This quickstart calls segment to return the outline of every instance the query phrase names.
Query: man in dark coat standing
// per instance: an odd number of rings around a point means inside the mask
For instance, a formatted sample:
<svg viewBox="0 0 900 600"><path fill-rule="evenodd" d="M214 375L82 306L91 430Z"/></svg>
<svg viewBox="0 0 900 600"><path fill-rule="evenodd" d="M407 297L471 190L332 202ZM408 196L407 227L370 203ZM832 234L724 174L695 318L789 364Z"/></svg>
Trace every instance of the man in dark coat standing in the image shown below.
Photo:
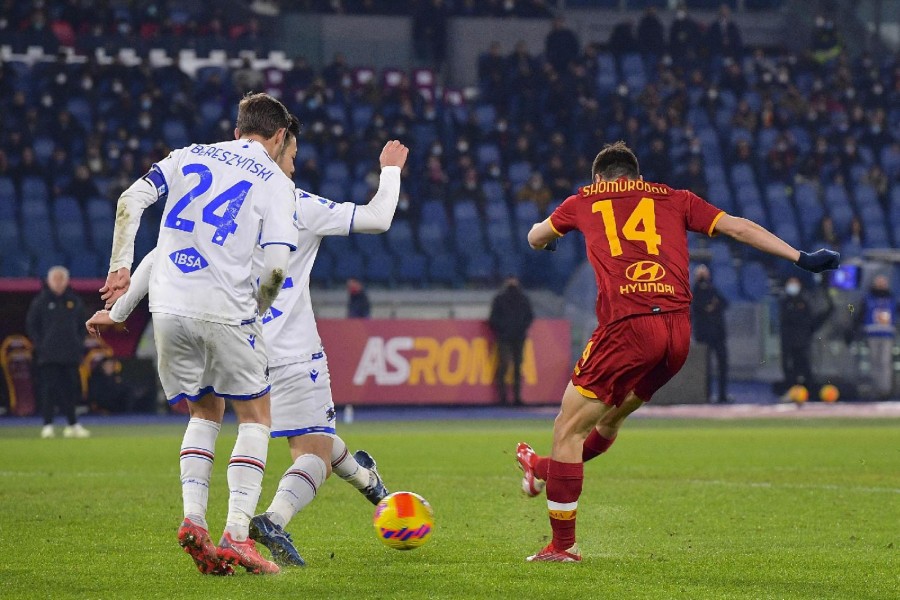
<svg viewBox="0 0 900 600"><path fill-rule="evenodd" d="M712 283L709 268L701 264L694 271L695 284L692 291L693 299L691 304L693 333L696 341L707 345L707 390L710 390L711 360L715 354L718 370L718 402L728 402L727 390L728 368L727 335L724 316L728 305L727 301Z"/></svg>
<svg viewBox="0 0 900 600"><path fill-rule="evenodd" d="M508 404L508 399L505 377L511 365L513 369L513 404L522 405L521 388L521 367L523 359L524 346L528 330L534 319L531 302L521 288L517 277L511 276L505 280L504 288L493 300L489 320L489 325L496 338L498 350L498 364L496 374L496 381L500 404Z"/></svg>
<svg viewBox="0 0 900 600"><path fill-rule="evenodd" d="M814 387L810 357L813 340L818 329L827 321L834 309L834 305L829 295L823 295L827 304L824 311L815 311L810 297L803 293L802 281L796 277L790 277L785 281L784 294L780 306L781 343L782 365L785 379L783 383L784 391L795 385L802 385L811 390Z"/></svg>
<svg viewBox="0 0 900 600"><path fill-rule="evenodd" d="M64 267L54 266L48 272L46 286L32 302L28 311L26 321L27 334L34 345L37 369L36 373L44 423L41 438L53 438L55 434L52 424L56 407L66 416L68 424L63 431L64 438L86 438L91 434L76 421L75 406L81 393L78 368L83 354L83 325L85 318L83 302L69 287L69 273Z"/></svg>
<svg viewBox="0 0 900 600"><path fill-rule="evenodd" d="M566 27L562 18L557 17L553 21L552 29L545 39L545 56L547 60L554 68L558 74L562 75L568 72L568 68L571 62L577 58L581 52L580 43L576 34L570 28Z"/></svg>

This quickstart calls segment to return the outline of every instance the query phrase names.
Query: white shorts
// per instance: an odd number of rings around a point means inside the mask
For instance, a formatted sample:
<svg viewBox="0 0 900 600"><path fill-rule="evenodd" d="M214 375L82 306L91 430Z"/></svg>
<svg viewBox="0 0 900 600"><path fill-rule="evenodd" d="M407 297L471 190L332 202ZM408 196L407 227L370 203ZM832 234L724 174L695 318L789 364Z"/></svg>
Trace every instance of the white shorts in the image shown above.
<svg viewBox="0 0 900 600"><path fill-rule="evenodd" d="M264 395L269 391L267 354L262 339L262 326L258 319L251 323L238 326L228 325L162 313L153 313L153 322L155 342L158 355L158 367L160 379L169 404L175 404L184 398L193 402L210 392L230 400L250 400Z"/></svg>
<svg viewBox="0 0 900 600"><path fill-rule="evenodd" d="M306 434L335 435L335 412L332 397L327 359L323 353L317 353L312 360L273 367L270 372L271 394L272 437L292 437Z"/></svg>

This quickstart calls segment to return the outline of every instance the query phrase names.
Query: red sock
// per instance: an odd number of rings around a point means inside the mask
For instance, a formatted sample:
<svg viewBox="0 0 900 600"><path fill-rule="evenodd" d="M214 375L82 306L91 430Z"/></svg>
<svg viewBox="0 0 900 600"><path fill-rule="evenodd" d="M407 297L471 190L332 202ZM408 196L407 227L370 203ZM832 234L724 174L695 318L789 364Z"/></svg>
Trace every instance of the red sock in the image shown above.
<svg viewBox="0 0 900 600"><path fill-rule="evenodd" d="M558 550L568 550L575 542L575 537L577 502L582 490L583 478L583 463L566 463L549 459L549 473L546 489L550 522L553 534L553 546Z"/></svg>
<svg viewBox="0 0 900 600"><path fill-rule="evenodd" d="M616 438L606 438L600 435L594 428L584 442L583 449L582 460L586 462L605 452L612 445ZM546 481L548 477L548 470L550 461L549 457L544 457L538 456L533 465L535 476L540 479Z"/></svg>
<svg viewBox="0 0 900 600"><path fill-rule="evenodd" d="M596 429L592 429L585 441L583 447L582 460L586 462L607 451L617 437L608 438L601 436Z"/></svg>

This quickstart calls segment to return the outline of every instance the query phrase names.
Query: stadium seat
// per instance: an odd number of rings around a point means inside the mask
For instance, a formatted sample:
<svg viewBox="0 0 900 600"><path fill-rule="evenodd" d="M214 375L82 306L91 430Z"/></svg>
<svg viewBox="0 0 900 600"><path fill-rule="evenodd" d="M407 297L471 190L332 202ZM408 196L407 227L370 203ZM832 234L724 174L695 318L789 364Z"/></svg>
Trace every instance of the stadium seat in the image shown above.
<svg viewBox="0 0 900 600"><path fill-rule="evenodd" d="M22 228L22 236L23 246L32 253L36 255L53 250L56 246L54 241L52 227L49 218L45 216L37 216L28 220L23 219Z"/></svg>
<svg viewBox="0 0 900 600"><path fill-rule="evenodd" d="M395 221L385 235L385 239L388 249L396 256L401 256L413 253L416 251L413 233L410 223L406 221Z"/></svg>
<svg viewBox="0 0 900 600"><path fill-rule="evenodd" d="M479 283L489 283L493 282L497 279L496 264L493 254L488 253L477 253L467 255L461 259L464 271L464 275L467 281Z"/></svg>
<svg viewBox="0 0 900 600"><path fill-rule="evenodd" d="M164 140L169 147L174 148L181 148L190 144L190 141L187 129L182 121L175 119L170 119L163 123L162 134Z"/></svg>
<svg viewBox="0 0 900 600"><path fill-rule="evenodd" d="M480 218L477 207L473 201L463 201L455 203L452 207L452 211L454 224L457 226L464 224L468 224L473 221L480 221Z"/></svg>
<svg viewBox="0 0 900 600"><path fill-rule="evenodd" d="M396 261L396 278L398 282L406 284L411 284L415 286L421 286L426 282L428 270L428 261L425 256L416 252L408 252L399 256Z"/></svg>
<svg viewBox="0 0 900 600"><path fill-rule="evenodd" d="M62 221L56 220L56 226L57 238L61 247L70 255L76 254L86 249L88 245L82 221Z"/></svg>
<svg viewBox="0 0 900 600"><path fill-rule="evenodd" d="M513 189L517 188L526 182L534 170L532 166L528 161L520 161L510 164L508 171L508 178Z"/></svg>
<svg viewBox="0 0 900 600"><path fill-rule="evenodd" d="M80 206L74 198L66 196L60 196L53 203L53 217L57 224L65 222L75 222L82 226L83 222L83 214Z"/></svg>
<svg viewBox="0 0 900 600"><path fill-rule="evenodd" d="M449 222L445 208L442 202L433 200L427 201L422 205L420 222L423 224L432 224L437 225L444 229L449 228Z"/></svg>
<svg viewBox="0 0 900 600"><path fill-rule="evenodd" d="M322 183L319 194L321 197L338 202L349 201L349 189L345 181L341 182L331 181L326 181Z"/></svg>
<svg viewBox="0 0 900 600"><path fill-rule="evenodd" d="M333 275L339 281L345 281L351 278L363 279L365 268L363 258L359 253L353 253L337 255L335 261Z"/></svg>
<svg viewBox="0 0 900 600"><path fill-rule="evenodd" d="M734 302L740 300L740 286L737 272L731 264L725 263L717 263L711 266L712 280L714 284L727 300Z"/></svg>
<svg viewBox="0 0 900 600"><path fill-rule="evenodd" d="M342 161L329 161L324 165L323 172L324 179L327 181L334 182L343 183L350 178L350 170L347 164Z"/></svg>
<svg viewBox="0 0 900 600"><path fill-rule="evenodd" d="M21 238L19 234L19 228L15 219L0 216L0 256L5 256L17 254L21 252Z"/></svg>
<svg viewBox="0 0 900 600"><path fill-rule="evenodd" d="M493 130L496 122L497 114L496 108L492 105L488 104L483 104L475 107L474 112L475 118L478 125L482 132L489 132Z"/></svg>
<svg viewBox="0 0 900 600"><path fill-rule="evenodd" d="M33 265L33 274L38 277L45 277L51 267L61 265L66 266L67 261L65 256L58 252L44 249L42 252L35 254Z"/></svg>
<svg viewBox="0 0 900 600"><path fill-rule="evenodd" d="M23 204L34 201L46 203L49 199L48 189L44 180L38 177L28 176L23 179L21 185L21 199Z"/></svg>
<svg viewBox="0 0 900 600"><path fill-rule="evenodd" d="M27 254L21 253L17 253L0 256L0 277L28 277L32 275L30 258Z"/></svg>
<svg viewBox="0 0 900 600"><path fill-rule="evenodd" d="M101 266L97 254L89 250L83 249L76 252L68 252L69 258L68 263L71 277L76 278L93 278L102 276L106 266Z"/></svg>
<svg viewBox="0 0 900 600"><path fill-rule="evenodd" d="M476 152L478 166L482 169L484 169L493 163L500 164L502 159L500 151L497 145L492 143L485 143L478 146Z"/></svg>
<svg viewBox="0 0 900 600"><path fill-rule="evenodd" d="M758 302L763 300L769 293L769 288L768 275L764 266L758 262L749 262L744 264L741 270L740 281L744 297L751 302Z"/></svg>
<svg viewBox="0 0 900 600"><path fill-rule="evenodd" d="M497 272L500 278L511 276L520 277L522 272L522 257L510 247L504 251L497 254Z"/></svg>
<svg viewBox="0 0 900 600"><path fill-rule="evenodd" d="M313 264L310 275L311 281L319 284L328 285L332 282L333 278L334 263L334 259L330 253L320 249Z"/></svg>
<svg viewBox="0 0 900 600"><path fill-rule="evenodd" d="M489 207L494 204L505 204L505 195L502 184L496 180L487 180L482 183L482 190L486 198Z"/></svg>
<svg viewBox="0 0 900 600"><path fill-rule="evenodd" d="M363 234L354 234L349 237L351 237L357 250L365 256L371 256L377 254L382 254L386 252L383 235Z"/></svg>
<svg viewBox="0 0 900 600"><path fill-rule="evenodd" d="M419 243L421 248L426 255L433 257L446 253L446 246L445 233L446 229L437 224L424 221L419 227L418 234Z"/></svg>
<svg viewBox="0 0 900 600"><path fill-rule="evenodd" d="M89 221L102 220L113 220L115 205L112 201L101 198L91 198L87 204L87 215Z"/></svg>
<svg viewBox="0 0 900 600"><path fill-rule="evenodd" d="M393 277L394 260L393 257L385 252L380 252L366 255L365 280L369 282L380 284L387 284L391 282ZM377 236L367 236L370 237L379 237Z"/></svg>
<svg viewBox="0 0 900 600"><path fill-rule="evenodd" d="M433 282L457 287L460 283L460 277L457 271L457 261L454 255L446 253L432 255L429 264L429 280Z"/></svg>

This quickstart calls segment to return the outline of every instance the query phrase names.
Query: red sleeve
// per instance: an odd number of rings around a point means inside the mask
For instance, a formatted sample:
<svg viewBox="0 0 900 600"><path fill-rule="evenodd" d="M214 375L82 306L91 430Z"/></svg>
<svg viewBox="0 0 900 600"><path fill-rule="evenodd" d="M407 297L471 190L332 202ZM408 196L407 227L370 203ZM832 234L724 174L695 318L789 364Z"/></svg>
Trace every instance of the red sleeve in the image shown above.
<svg viewBox="0 0 900 600"><path fill-rule="evenodd" d="M686 224L688 230L712 236L715 225L726 213L720 209L714 206L693 193L685 190L684 192L686 199Z"/></svg>
<svg viewBox="0 0 900 600"><path fill-rule="evenodd" d="M576 217L576 207L575 203L578 198L577 194L568 198L553 211L549 218L549 222L551 227L557 234L561 236L571 231L578 229Z"/></svg>

